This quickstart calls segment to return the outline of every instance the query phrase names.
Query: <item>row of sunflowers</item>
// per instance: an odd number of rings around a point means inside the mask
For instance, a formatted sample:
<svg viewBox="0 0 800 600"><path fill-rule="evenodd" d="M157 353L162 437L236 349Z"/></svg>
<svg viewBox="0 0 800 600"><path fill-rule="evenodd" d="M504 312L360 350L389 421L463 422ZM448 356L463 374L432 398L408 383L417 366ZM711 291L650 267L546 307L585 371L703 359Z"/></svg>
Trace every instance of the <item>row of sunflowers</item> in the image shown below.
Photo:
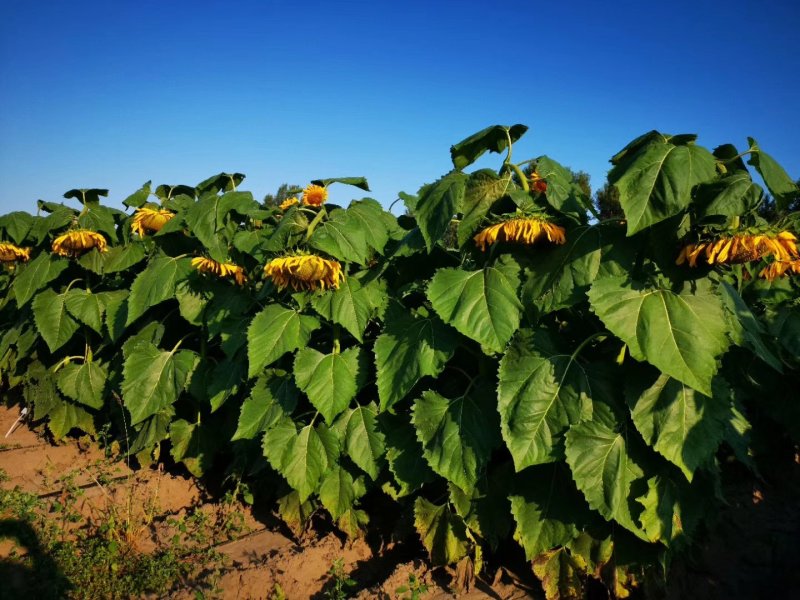
<svg viewBox="0 0 800 600"><path fill-rule="evenodd" d="M547 156L512 164L511 149L527 127L490 126L451 147L453 170L413 194L401 194L406 213L397 217L369 197L338 207L327 199L332 184L370 191L364 177L318 179L281 202L261 203L240 188L244 175L224 172L194 186L146 184L124 200L125 211L101 204L106 189L71 190L64 195L76 205L40 201L38 216L19 211L0 217L0 374L6 399L25 403L57 440L74 432L102 435L140 463L177 462L200 478L212 470L250 486L256 502L271 506L298 533L318 514L350 536L362 535L376 519L397 532L408 518L434 564L468 563L477 574L510 544L520 545L549 598L580 596L593 579L623 598L705 539L727 481L748 471L766 476L800 439L799 410L786 392L800 384L800 332L797 185L752 139L744 153L729 144L707 151L690 135L644 134L614 156L608 182L619 199L599 208L569 170ZM486 152L505 154L498 169L465 170Z"/></svg>

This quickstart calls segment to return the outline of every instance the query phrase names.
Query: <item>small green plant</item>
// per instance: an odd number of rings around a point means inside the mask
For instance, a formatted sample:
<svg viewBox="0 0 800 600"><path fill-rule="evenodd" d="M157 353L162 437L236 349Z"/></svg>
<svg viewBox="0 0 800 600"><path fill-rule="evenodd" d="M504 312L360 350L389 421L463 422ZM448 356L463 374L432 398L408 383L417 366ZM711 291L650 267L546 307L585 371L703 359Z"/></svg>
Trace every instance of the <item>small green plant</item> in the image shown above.
<svg viewBox="0 0 800 600"><path fill-rule="evenodd" d="M325 597L329 600L346 600L357 584L357 582L347 576L344 570L344 560L340 558L334 560L328 572L330 579L329 584L325 592Z"/></svg>
<svg viewBox="0 0 800 600"><path fill-rule="evenodd" d="M407 594L398 597L402 600L419 600L428 590L428 586L413 573L408 573L408 583L397 587L395 591L398 594Z"/></svg>

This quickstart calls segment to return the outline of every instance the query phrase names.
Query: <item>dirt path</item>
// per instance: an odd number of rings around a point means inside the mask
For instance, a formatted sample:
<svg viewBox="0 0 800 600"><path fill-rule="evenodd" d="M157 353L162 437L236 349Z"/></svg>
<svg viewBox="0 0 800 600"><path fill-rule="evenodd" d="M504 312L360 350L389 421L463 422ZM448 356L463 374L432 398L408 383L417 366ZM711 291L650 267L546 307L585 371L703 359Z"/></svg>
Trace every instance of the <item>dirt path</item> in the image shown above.
<svg viewBox="0 0 800 600"><path fill-rule="evenodd" d="M74 508L83 518L75 523L65 523L65 529L82 527L89 523L98 526L112 518L128 524L129 541L140 552L153 552L163 547L175 533L174 522L199 513L210 515L208 521L226 532L215 531L208 541L210 548L221 557L213 576L200 585L187 584L170 595L173 599L194 598L199 590L208 598L239 599L268 599L284 597L290 599L323 598L331 583L330 570L335 561L340 561L342 572L357 581L358 599L411 597L396 591L414 576L429 589L421 598L439 600L458 597L470 600L493 598L520 600L535 597L508 577L500 577L491 585L479 582L472 590L455 595L447 590L419 557L409 558L408 553L385 547L378 556L363 539L345 543L332 532L324 534L308 533L299 541L256 519L247 507L237 505L236 513L212 499L190 478L153 469L130 470L123 462L114 462L93 443L72 440L55 446L23 424L8 438L0 438L0 468L8 477L0 483L0 490L20 489L48 502L57 502L68 494L75 499ZM17 407L0 407L0 435L4 435L19 415ZM8 541L0 541L0 562L7 560L14 545ZM233 516L237 517L232 531L229 527Z"/></svg>

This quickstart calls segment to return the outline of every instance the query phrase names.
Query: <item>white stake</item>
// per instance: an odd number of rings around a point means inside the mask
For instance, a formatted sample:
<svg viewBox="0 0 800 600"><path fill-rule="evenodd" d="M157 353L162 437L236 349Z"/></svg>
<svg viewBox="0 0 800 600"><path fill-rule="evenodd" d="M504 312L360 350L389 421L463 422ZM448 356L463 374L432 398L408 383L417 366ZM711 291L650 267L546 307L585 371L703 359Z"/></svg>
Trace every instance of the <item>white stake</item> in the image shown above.
<svg viewBox="0 0 800 600"><path fill-rule="evenodd" d="M28 413L28 408L24 407L21 411L19 416L7 432L4 437L7 438L10 436Z"/></svg>

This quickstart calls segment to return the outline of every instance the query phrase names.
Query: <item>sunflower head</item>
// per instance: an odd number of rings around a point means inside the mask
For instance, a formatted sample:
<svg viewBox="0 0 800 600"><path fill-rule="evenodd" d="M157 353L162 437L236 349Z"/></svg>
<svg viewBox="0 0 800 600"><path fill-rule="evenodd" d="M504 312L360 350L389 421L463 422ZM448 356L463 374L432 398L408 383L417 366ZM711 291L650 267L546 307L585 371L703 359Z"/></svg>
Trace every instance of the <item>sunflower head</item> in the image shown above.
<svg viewBox="0 0 800 600"><path fill-rule="evenodd" d="M280 290L290 286L296 291L303 290L338 288L341 280L344 278L339 261L326 259L315 255L298 255L276 258L270 261L264 268L265 275L271 279Z"/></svg>
<svg viewBox="0 0 800 600"><path fill-rule="evenodd" d="M52 244L52 251L58 255L70 257L76 257L96 247L100 253L107 251L107 243L104 237L100 234L93 231L82 229L78 229L67 232L56 238Z"/></svg>
<svg viewBox="0 0 800 600"><path fill-rule="evenodd" d="M174 213L167 210L142 207L136 210L133 216L133 220L131 224L132 231L142 237L149 233L154 233L160 231L167 222L174 217Z"/></svg>
<svg viewBox="0 0 800 600"><path fill-rule="evenodd" d="M302 201L304 205L311 206L320 206L327 200L328 192L325 187L311 184L303 190Z"/></svg>
<svg viewBox="0 0 800 600"><path fill-rule="evenodd" d="M278 206L281 211L285 211L293 206L299 203L298 197L292 197L285 200Z"/></svg>
<svg viewBox="0 0 800 600"><path fill-rule="evenodd" d="M764 268L759 272L759 276L771 282L776 279L791 273L791 274L800 275L800 258L796 258L791 260L785 261L778 260L771 263Z"/></svg>
<svg viewBox="0 0 800 600"><path fill-rule="evenodd" d="M543 219L530 217L515 218L487 227L474 236L474 240L481 251L485 251L487 247L498 241L505 242L519 243L527 245L532 245L544 239L552 243L559 244L565 244L565 230L561 227Z"/></svg>
<svg viewBox="0 0 800 600"><path fill-rule="evenodd" d="M197 257L192 259L191 264L195 269L202 273L214 275L221 278L233 279L237 284L241 286L247 283L247 277L243 268L232 263L221 263L209 258L203 257Z"/></svg>
<svg viewBox="0 0 800 600"><path fill-rule="evenodd" d="M682 248L676 261L679 266L687 262L690 267L696 267L698 259L702 258L707 265L721 264L737 264L755 261L765 257L772 256L779 262L788 262L800 257L796 243L797 239L791 232L784 231L774 235L744 233L686 245Z"/></svg>
<svg viewBox="0 0 800 600"><path fill-rule="evenodd" d="M0 262L5 263L13 263L19 261L26 261L30 259L30 248L22 248L10 243L0 243Z"/></svg>

